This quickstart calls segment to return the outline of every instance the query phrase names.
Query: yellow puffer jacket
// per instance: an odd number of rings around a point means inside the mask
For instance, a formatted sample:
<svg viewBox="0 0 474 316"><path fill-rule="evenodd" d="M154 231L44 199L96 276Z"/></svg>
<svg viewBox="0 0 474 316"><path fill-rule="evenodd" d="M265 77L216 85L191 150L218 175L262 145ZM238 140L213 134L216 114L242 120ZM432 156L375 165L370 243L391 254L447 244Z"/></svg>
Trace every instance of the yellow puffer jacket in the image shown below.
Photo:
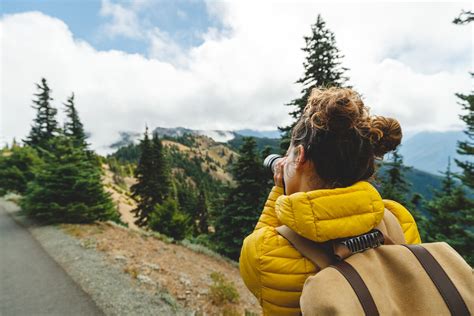
<svg viewBox="0 0 474 316"><path fill-rule="evenodd" d="M244 240L240 256L240 273L246 285L259 301L263 309L264 315L300 315L299 301L303 285L307 277L313 275L317 272L315 266L298 252L285 238L278 234L275 227L285 224L302 236L317 242L322 242L333 239L358 235L370 231L382 220L385 208L391 211L398 219L402 227L407 243L421 243L420 237L414 219L407 209L397 202L389 200L383 200L378 192L369 182L361 181L345 188L326 189L295 193L290 195L283 195L283 188L274 186L265 204L264 209L253 232Z"/></svg>

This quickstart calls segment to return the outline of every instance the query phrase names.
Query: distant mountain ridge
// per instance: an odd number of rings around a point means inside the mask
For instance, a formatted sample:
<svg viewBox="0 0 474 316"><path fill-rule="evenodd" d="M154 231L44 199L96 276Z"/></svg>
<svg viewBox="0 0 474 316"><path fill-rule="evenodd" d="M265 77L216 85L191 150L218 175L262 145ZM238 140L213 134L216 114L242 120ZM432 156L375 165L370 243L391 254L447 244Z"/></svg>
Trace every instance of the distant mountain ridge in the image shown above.
<svg viewBox="0 0 474 316"><path fill-rule="evenodd" d="M181 137L185 134L206 136L213 139L215 142L226 143L236 138L247 136L258 138L266 138L276 140L278 140L280 136L280 132L278 130L268 131L261 131L248 129L234 130L236 131L226 130L197 130L181 127L168 128L162 127L157 127L151 131L156 132L160 137L166 136L176 138ZM132 143L137 143L142 136L142 133L121 131L123 132L119 132L120 137L119 140L110 145L109 147L115 149L125 146Z"/></svg>
<svg viewBox="0 0 474 316"><path fill-rule="evenodd" d="M468 160L468 157L460 155L456 152L457 148L457 142L467 140L467 135L461 131L448 131L444 132L419 132L403 142L399 152L403 155L405 165L437 175L446 170L448 162L448 157L451 157L451 170L454 172L459 172L461 171L454 161L455 158L461 160ZM471 157L469 161L473 161Z"/></svg>
<svg viewBox="0 0 474 316"><path fill-rule="evenodd" d="M403 139L400 148L400 152L404 158L404 164L438 176L440 171L446 171L449 156L452 161L451 165L454 172L461 172L455 163L454 159L466 160L468 158L456 153L457 146L457 142L466 140L467 136L461 131L448 131L444 132L429 132L407 133ZM280 133L278 130L268 131L261 131L249 129L233 130L197 130L181 127L171 128L157 127L152 131L156 131L161 136L166 136L175 138L180 137L186 134L207 136L220 143L226 143L236 150L242 142L243 136L251 136L256 138L257 144L260 150L268 145L275 152L279 152L279 137ZM120 132L120 140L111 145L111 148L116 149L131 143L136 143L142 137L142 133L130 132Z"/></svg>
<svg viewBox="0 0 474 316"><path fill-rule="evenodd" d="M237 134L244 136L249 136L261 138L280 139L281 135L280 131L278 130L264 131L260 131L248 129L243 129L234 131Z"/></svg>

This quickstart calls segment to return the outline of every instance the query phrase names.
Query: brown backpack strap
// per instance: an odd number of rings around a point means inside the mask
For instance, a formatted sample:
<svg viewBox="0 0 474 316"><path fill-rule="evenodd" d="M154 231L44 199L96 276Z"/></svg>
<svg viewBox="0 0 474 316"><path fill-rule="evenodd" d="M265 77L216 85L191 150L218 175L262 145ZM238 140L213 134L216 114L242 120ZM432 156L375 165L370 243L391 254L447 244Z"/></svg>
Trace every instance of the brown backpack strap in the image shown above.
<svg viewBox="0 0 474 316"><path fill-rule="evenodd" d="M428 250L420 245L402 245L409 249L413 253L420 263L435 285L446 304L452 315L469 315L469 311L463 299L457 289L452 282L449 277L441 266Z"/></svg>
<svg viewBox="0 0 474 316"><path fill-rule="evenodd" d="M404 234L401 226L398 220L393 213L389 210L385 208L383 220L374 228L381 230L387 242L384 244L405 244L406 242Z"/></svg>
<svg viewBox="0 0 474 316"><path fill-rule="evenodd" d="M359 274L347 261L341 261L334 265L331 266L340 272L346 279L353 289L357 296L361 304L365 314L369 316L375 315L379 315L379 313L372 296L369 290Z"/></svg>
<svg viewBox="0 0 474 316"><path fill-rule="evenodd" d="M401 227L395 216L387 209L385 209L383 220L379 224L375 226L374 230L362 235L336 240L333 244L333 251L337 260L343 260L357 252L363 251L371 248L375 248L383 244L388 245L401 244L405 243L405 238ZM382 238L380 235L382 232Z"/></svg>
<svg viewBox="0 0 474 316"><path fill-rule="evenodd" d="M283 226L276 227L276 230L293 245L295 249L308 259L320 270L321 270L327 267L332 263L332 259L324 249L322 245L301 236L285 225L281 225Z"/></svg>
<svg viewBox="0 0 474 316"><path fill-rule="evenodd" d="M345 246L331 241L326 243L317 243L301 236L285 225L281 225L275 229L292 244L302 255L308 259L317 267L321 270L329 266L337 258L340 260L349 257L353 253ZM389 210L385 209L384 218L375 228L380 230L384 234L385 244L397 244L405 241L402 229L396 218ZM329 248L325 250L324 246L328 246Z"/></svg>

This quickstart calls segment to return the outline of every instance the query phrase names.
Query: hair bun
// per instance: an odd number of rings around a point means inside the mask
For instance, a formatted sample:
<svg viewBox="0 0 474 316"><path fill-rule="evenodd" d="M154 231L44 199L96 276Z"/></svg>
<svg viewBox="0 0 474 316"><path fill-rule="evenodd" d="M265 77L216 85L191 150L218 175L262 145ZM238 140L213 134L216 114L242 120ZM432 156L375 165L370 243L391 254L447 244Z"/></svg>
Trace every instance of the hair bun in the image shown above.
<svg viewBox="0 0 474 316"><path fill-rule="evenodd" d="M374 149L374 153L377 157L381 157L388 152L395 150L397 146L401 143L402 135L402 131L399 123L396 119L379 116L375 116L371 118L371 124L369 132L369 136Z"/></svg>
<svg viewBox="0 0 474 316"><path fill-rule="evenodd" d="M314 126L336 133L343 133L348 131L357 126L358 122L366 115L364 105L358 93L351 89L347 88L339 88L333 87L326 89L313 89L308 101L305 111L310 113L308 113Z"/></svg>

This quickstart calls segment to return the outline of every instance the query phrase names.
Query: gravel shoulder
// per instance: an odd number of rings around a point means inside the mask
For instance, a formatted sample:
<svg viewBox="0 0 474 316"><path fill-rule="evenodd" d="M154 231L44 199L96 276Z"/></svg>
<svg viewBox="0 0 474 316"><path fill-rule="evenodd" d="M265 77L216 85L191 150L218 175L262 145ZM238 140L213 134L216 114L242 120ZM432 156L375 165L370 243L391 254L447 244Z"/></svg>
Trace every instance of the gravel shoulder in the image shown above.
<svg viewBox="0 0 474 316"><path fill-rule="evenodd" d="M193 313L182 308L165 290L158 287L142 290L130 276L124 273L120 265L106 260L104 254L88 247L78 239L67 234L58 226L39 226L21 214L15 204L2 199L0 201L13 219L18 223L28 229L45 250L92 299L99 309L107 315L192 315ZM67 313L72 316L78 313Z"/></svg>

